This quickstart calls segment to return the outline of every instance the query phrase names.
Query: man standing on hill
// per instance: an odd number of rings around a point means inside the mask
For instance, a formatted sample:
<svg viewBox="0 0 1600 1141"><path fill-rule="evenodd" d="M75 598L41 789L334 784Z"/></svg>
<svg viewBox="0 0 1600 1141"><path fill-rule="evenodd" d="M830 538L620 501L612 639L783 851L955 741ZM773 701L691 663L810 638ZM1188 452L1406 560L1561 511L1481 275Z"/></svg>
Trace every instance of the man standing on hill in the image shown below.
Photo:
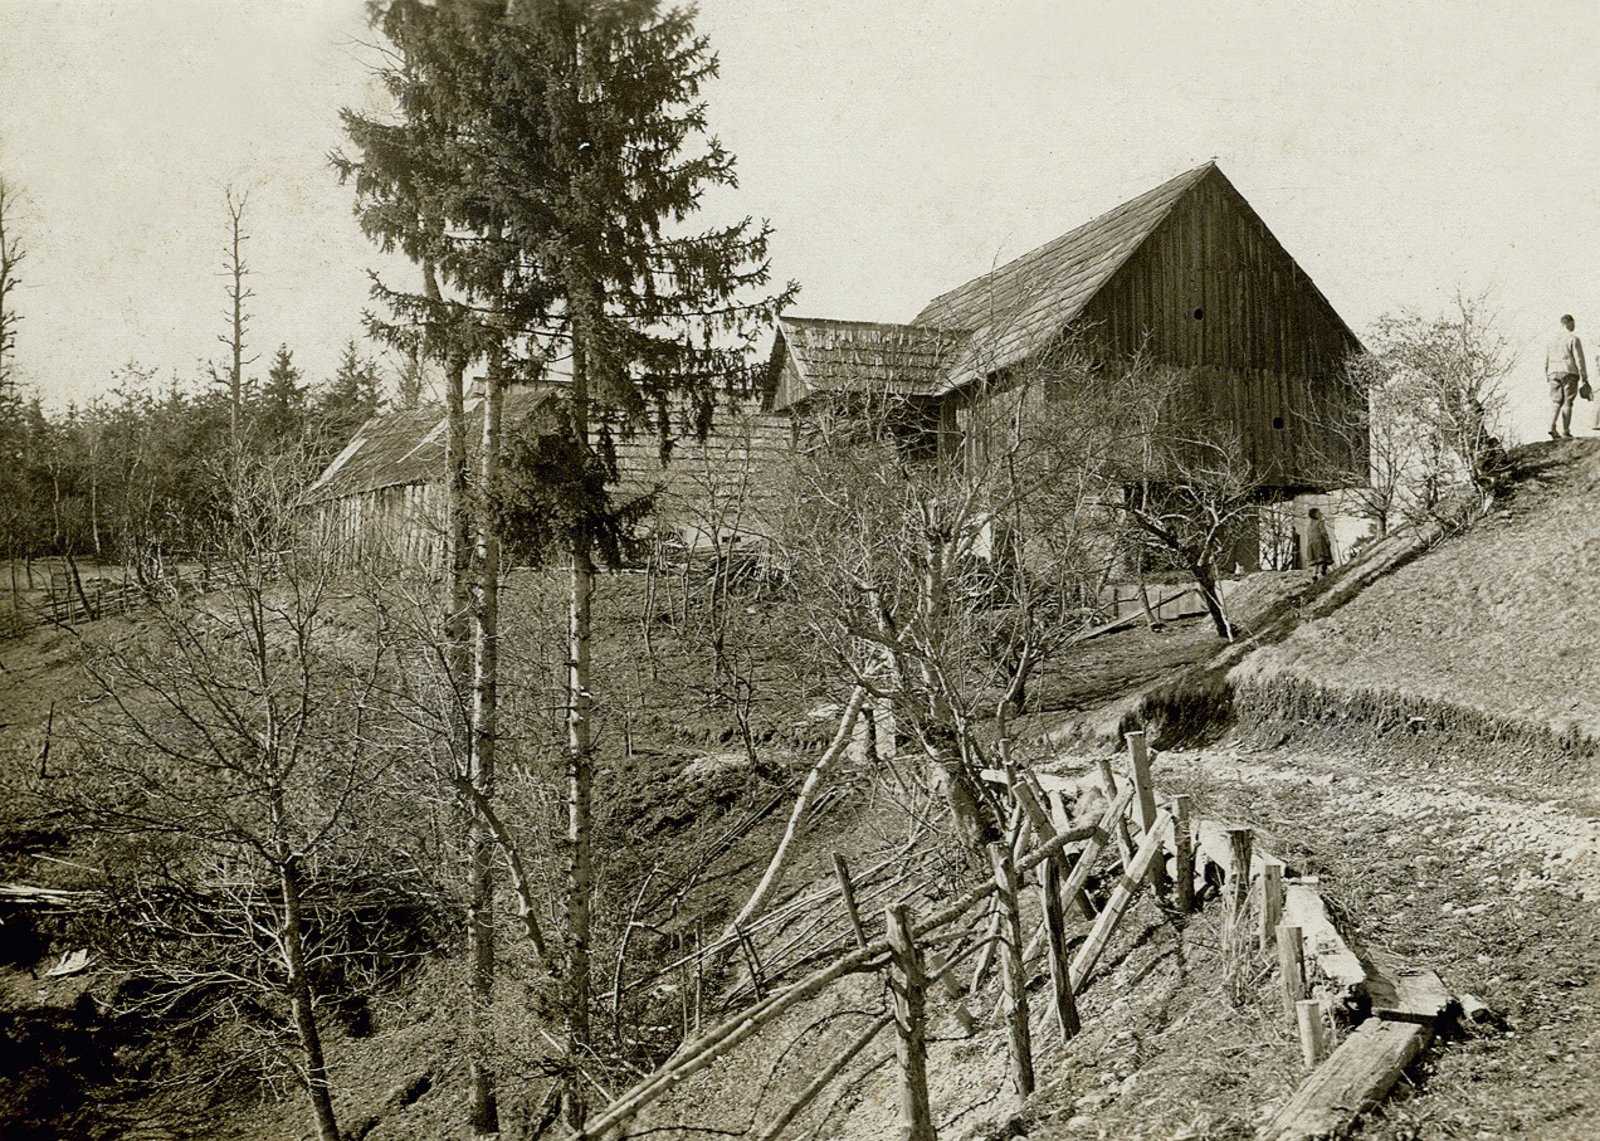
<svg viewBox="0 0 1600 1141"><path fill-rule="evenodd" d="M1571 423L1574 401L1581 385L1586 386L1588 382L1586 365L1581 340L1576 336L1574 317L1564 314L1561 319L1562 331L1550 340L1546 356L1546 372L1551 400L1554 408L1549 434L1552 439L1572 438Z"/></svg>
<svg viewBox="0 0 1600 1141"><path fill-rule="evenodd" d="M1313 507L1309 509L1306 535L1306 564L1314 570L1313 580L1319 579L1329 572L1333 561L1333 553L1330 533L1319 508Z"/></svg>

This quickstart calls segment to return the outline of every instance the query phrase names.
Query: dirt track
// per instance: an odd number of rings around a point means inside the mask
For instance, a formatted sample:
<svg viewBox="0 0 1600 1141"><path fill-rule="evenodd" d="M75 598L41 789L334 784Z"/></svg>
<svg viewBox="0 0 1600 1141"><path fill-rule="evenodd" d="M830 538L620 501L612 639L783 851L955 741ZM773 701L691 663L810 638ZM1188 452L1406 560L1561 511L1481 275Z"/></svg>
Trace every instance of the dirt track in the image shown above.
<svg viewBox="0 0 1600 1141"><path fill-rule="evenodd" d="M1392 952L1411 965L1436 969L1454 992L1474 992L1506 1020L1503 1026L1469 1039L1438 1043L1421 1065L1416 1084L1404 1086L1362 1132L1363 1137L1589 1138L1600 1134L1600 966L1594 951L1600 923L1600 791L1582 784L1536 784L1496 774L1492 758L1430 751L1425 739L1412 739L1401 749L1371 752L1224 749L1163 757L1163 778L1192 788L1206 813L1247 819L1261 829L1268 843L1302 869L1320 875L1323 889L1363 945Z"/></svg>

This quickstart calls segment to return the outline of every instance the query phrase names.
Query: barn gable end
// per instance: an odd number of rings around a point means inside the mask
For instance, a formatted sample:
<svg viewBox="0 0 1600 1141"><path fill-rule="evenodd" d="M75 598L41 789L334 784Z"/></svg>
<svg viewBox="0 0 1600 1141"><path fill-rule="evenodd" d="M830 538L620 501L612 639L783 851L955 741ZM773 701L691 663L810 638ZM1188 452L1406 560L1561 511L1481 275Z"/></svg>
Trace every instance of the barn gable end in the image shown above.
<svg viewBox="0 0 1600 1141"><path fill-rule="evenodd" d="M1106 356L1127 358L1142 350L1151 361L1184 369L1189 383L1181 404L1190 417L1213 416L1236 427L1245 454L1265 483L1281 487L1314 486L1320 478L1311 457L1336 451L1337 439L1318 439L1330 421L1349 422L1337 405L1349 392L1336 381L1345 360L1362 346L1351 330L1221 171L1208 165L1140 246L1084 306L1073 323ZM1350 457L1352 468L1360 468L1360 457Z"/></svg>
<svg viewBox="0 0 1600 1141"><path fill-rule="evenodd" d="M1232 426L1260 482L1283 491L1317 486L1329 480L1328 460L1344 453L1345 478L1358 478L1365 469L1364 448L1348 440L1349 410L1337 405L1351 394L1337 379L1345 359L1362 348L1350 329L1214 162L1171 179L1062 236L930 301L909 326L811 320L782 322L774 352L774 408L797 407L817 391L893 392L942 398L960 409L984 398L982 382L1009 374L1074 334L1100 359L1129 359L1137 353L1152 364L1176 369L1174 412L1182 418L1213 417ZM938 335L946 351L936 357L866 351L877 344L916 345L919 328ZM807 376L808 367L827 375L821 384Z"/></svg>

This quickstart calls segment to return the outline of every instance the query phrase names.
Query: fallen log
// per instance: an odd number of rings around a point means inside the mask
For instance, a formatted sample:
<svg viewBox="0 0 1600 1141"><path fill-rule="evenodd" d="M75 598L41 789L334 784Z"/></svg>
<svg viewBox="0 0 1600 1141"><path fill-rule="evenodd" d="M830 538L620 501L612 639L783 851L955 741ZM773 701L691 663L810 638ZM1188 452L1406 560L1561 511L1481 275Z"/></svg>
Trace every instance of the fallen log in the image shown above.
<svg viewBox="0 0 1600 1141"><path fill-rule="evenodd" d="M1258 1135L1263 1141L1311 1141L1343 1135L1358 1118L1379 1104L1407 1066L1419 1055L1433 1037L1431 1027L1405 1022L1392 1022L1372 1017L1355 1030L1307 1079Z"/></svg>

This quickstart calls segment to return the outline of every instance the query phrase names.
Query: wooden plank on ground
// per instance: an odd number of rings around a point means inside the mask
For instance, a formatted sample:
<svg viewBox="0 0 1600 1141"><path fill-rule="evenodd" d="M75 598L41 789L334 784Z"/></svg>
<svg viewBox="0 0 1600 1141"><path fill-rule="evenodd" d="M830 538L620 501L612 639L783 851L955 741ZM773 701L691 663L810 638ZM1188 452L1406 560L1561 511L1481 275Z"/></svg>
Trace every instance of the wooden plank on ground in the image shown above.
<svg viewBox="0 0 1600 1141"><path fill-rule="evenodd" d="M1405 967L1397 957L1380 951L1373 951L1367 956L1371 964L1363 988L1371 1005L1371 1014L1386 1020L1417 1023L1430 1026L1443 1016L1454 1000L1437 974L1430 970Z"/></svg>
<svg viewBox="0 0 1600 1141"><path fill-rule="evenodd" d="M1313 888L1303 884L1291 883L1286 885L1281 923L1301 929L1304 942L1303 957L1310 981L1321 975L1332 998L1342 1003L1348 1003L1367 981L1368 973L1360 958L1351 951L1329 917L1320 894Z"/></svg>
<svg viewBox="0 0 1600 1141"><path fill-rule="evenodd" d="M1358 1117L1378 1105L1407 1066L1419 1055L1431 1039L1432 1030L1422 1025L1372 1018L1367 1020L1343 1042L1325 1062L1314 1071L1258 1135L1264 1141L1302 1141L1341 1136Z"/></svg>

